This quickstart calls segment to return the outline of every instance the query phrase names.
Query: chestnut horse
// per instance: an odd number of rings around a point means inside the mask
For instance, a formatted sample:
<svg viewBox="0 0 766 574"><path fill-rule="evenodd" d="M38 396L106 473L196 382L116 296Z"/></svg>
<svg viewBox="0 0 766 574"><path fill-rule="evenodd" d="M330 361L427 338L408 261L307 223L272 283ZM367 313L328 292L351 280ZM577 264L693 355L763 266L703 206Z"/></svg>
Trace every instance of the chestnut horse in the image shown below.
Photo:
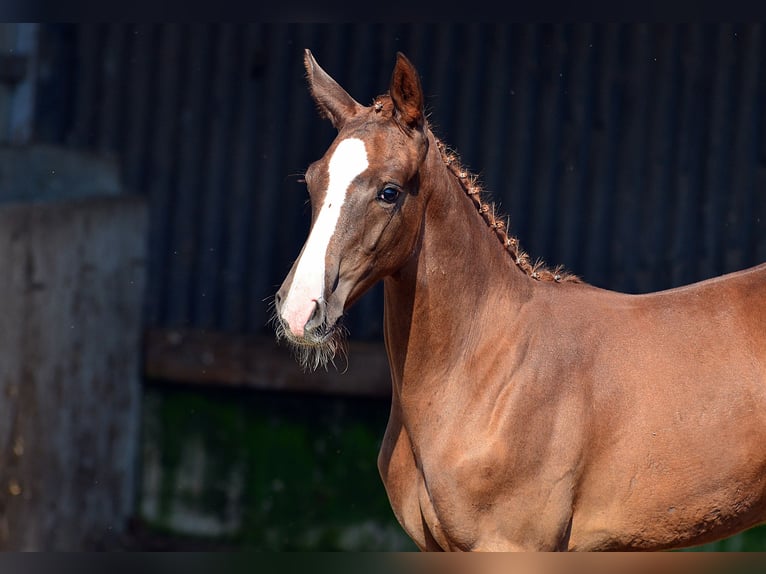
<svg viewBox="0 0 766 574"><path fill-rule="evenodd" d="M421 550L655 550L687 547L721 539L766 520L766 264L660 293L633 295L598 288L560 270L533 264L482 196L477 182L429 128L419 76L407 57L398 53L387 94L376 97L369 107L358 103L318 65L310 51L304 53L309 88L321 114L339 131L327 152L304 173L313 212L307 241L275 297L276 337L288 340L305 367L325 365L344 344L339 321L345 310L381 279L384 284L384 334L392 381L391 411L377 463L395 516Z"/></svg>

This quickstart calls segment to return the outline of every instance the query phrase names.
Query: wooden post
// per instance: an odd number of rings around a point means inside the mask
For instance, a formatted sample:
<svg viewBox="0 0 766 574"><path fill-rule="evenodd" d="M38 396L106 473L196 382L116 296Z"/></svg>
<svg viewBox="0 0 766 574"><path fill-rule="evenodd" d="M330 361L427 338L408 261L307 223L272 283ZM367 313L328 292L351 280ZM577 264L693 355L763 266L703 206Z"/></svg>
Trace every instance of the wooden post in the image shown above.
<svg viewBox="0 0 766 574"><path fill-rule="evenodd" d="M0 550L85 551L120 535L134 509L140 404L140 344L146 261L146 207L144 198L126 195L94 196L46 201L28 201L0 204L0 433ZM75 173L86 184L92 171L84 160L63 188L76 187ZM0 166L7 155L35 154L34 147L23 150L0 150ZM9 180L0 174L0 185L11 198L26 195L9 189ZM27 157L30 167L36 162Z"/></svg>

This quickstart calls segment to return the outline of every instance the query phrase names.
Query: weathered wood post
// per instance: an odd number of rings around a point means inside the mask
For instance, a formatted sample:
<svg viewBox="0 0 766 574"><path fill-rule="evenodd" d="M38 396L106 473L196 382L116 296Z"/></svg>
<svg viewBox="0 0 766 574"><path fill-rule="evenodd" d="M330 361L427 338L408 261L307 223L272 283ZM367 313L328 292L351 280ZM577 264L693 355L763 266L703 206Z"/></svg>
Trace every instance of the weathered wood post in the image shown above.
<svg viewBox="0 0 766 574"><path fill-rule="evenodd" d="M139 424L141 323L145 278L147 213L144 198L122 194L116 169L106 163L65 150L26 146L0 148L0 385L0 550L84 550L121 534L134 507Z"/></svg>

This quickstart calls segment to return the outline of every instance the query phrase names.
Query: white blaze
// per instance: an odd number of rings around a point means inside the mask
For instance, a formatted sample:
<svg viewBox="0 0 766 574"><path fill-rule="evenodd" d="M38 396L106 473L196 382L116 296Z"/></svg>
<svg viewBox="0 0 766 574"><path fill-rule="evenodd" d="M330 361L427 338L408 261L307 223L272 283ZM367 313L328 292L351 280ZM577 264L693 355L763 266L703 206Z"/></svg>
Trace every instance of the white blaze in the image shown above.
<svg viewBox="0 0 766 574"><path fill-rule="evenodd" d="M330 159L328 169L328 186L324 200L296 268L293 279L282 309L282 316L295 336L303 336L304 327L314 311L316 301L324 297L324 282L326 253L331 239L335 232L341 209L345 201L349 187L354 178L364 171L369 166L364 142L356 138L348 138L339 143Z"/></svg>

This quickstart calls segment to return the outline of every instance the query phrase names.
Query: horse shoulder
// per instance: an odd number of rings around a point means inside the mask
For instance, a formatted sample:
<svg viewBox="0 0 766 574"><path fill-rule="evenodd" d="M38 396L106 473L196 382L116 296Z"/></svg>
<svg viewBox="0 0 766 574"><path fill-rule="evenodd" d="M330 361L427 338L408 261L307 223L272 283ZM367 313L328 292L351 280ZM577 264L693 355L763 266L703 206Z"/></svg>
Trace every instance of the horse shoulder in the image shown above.
<svg viewBox="0 0 766 574"><path fill-rule="evenodd" d="M502 549L552 550L565 548L573 509L573 498L586 441L585 404L587 396L580 381L575 380L571 356L563 356L553 361L543 359L543 350L536 347L546 341L546 332L540 332L533 342L517 341L513 344L495 345L505 357L453 372L454 385L462 387L465 395L447 408L439 409L439 423L431 425L427 440L418 441L419 464L426 487L419 506L433 509L432 515L424 514L432 530L438 529L451 546L464 549Z"/></svg>

